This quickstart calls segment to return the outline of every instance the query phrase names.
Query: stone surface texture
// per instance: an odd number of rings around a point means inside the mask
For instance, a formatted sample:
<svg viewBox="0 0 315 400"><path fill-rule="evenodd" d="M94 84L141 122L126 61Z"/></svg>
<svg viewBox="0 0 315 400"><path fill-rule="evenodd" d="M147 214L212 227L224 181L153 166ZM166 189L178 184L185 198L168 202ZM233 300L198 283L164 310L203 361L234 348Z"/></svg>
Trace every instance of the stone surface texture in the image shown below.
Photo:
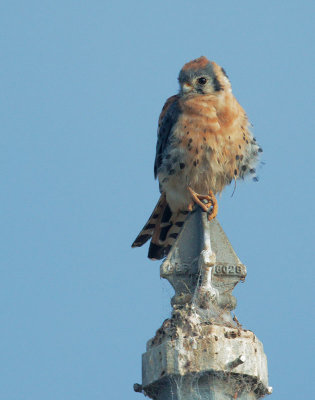
<svg viewBox="0 0 315 400"><path fill-rule="evenodd" d="M208 222L206 214L197 208L195 212L191 213L170 253L161 266L160 275L170 281L176 293L171 301L173 308L172 317L165 320L152 339L148 341L146 350L142 358L142 385L138 385L144 394L155 400L204 400L208 399L215 400L235 399L248 400L261 398L272 390L268 385L267 361L262 345L253 332L243 329L237 319L231 316L231 312L236 306L236 300L231 291L239 281L244 281L246 274L246 268L240 261L217 220Z"/></svg>

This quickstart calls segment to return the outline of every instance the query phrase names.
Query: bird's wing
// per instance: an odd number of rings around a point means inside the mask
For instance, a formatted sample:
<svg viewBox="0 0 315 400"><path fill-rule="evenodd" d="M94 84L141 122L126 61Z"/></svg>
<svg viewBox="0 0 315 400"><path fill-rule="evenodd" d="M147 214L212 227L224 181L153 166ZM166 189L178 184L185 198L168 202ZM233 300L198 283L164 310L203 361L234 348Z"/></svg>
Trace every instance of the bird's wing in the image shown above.
<svg viewBox="0 0 315 400"><path fill-rule="evenodd" d="M156 154L154 166L154 173L155 179L157 176L158 169L162 162L163 157L163 153L168 144L169 138L173 127L176 123L180 112L178 101L179 95L175 95L167 99L164 105L159 118L158 131L158 136L156 148Z"/></svg>

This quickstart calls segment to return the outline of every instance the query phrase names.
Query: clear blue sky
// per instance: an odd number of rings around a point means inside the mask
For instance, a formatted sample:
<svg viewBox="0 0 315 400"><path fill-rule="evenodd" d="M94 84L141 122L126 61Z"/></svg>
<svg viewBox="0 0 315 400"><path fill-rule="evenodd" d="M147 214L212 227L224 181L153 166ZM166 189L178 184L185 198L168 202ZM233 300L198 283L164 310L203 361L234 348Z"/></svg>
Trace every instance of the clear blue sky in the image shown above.
<svg viewBox="0 0 315 400"><path fill-rule="evenodd" d="M168 282L159 279L159 263L146 259L147 248L131 249L130 245L158 199L158 186L153 177L157 119L165 98L177 92L177 74L184 63L203 54L223 66L230 77L234 93L247 112L254 126L254 132L264 151L259 183L240 183L231 199L232 187L227 188L219 203L219 220L248 271L246 282L234 291L238 299L236 316L263 341L269 364L270 383L274 388L273 400L308 399L313 394L311 344L314 335L312 251L314 247L314 23L315 1L187 1L118 1L91 0L19 1L11 0L2 3L0 12L1 80L0 102L1 116L0 178L1 184L0 363L0 400L119 400L144 398L132 390L133 383L141 381L141 357L146 343L169 315L172 292Z"/></svg>

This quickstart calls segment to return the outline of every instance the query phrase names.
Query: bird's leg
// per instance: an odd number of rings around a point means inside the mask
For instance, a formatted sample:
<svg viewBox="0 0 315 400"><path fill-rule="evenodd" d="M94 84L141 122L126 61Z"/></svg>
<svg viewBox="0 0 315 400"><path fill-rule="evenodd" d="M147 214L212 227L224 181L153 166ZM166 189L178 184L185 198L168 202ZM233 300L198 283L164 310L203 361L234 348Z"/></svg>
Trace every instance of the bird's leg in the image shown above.
<svg viewBox="0 0 315 400"><path fill-rule="evenodd" d="M194 203L195 203L201 207L204 211L208 213L208 220L210 221L216 217L218 211L218 207L216 198L211 190L209 191L209 195L202 195L197 193L188 186L189 187L187 187L191 195L193 201L188 205L188 211L192 211Z"/></svg>
<svg viewBox="0 0 315 400"><path fill-rule="evenodd" d="M218 205L217 200L212 190L209 190L209 195L211 199L211 202L212 208L210 212L208 210L208 220L210 221L216 217L218 212Z"/></svg>
<svg viewBox="0 0 315 400"><path fill-rule="evenodd" d="M190 211L192 211L194 203L198 204L205 212L208 212L211 205L211 197L208 195L202 195L197 193L192 189L188 186L187 188L191 195L193 201L189 204L188 209Z"/></svg>

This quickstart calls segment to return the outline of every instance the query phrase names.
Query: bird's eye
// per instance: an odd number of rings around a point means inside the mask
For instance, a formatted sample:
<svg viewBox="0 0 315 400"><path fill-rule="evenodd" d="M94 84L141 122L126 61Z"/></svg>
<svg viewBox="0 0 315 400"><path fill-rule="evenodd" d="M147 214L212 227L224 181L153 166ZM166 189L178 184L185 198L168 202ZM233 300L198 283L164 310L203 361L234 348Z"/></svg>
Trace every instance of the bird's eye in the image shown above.
<svg viewBox="0 0 315 400"><path fill-rule="evenodd" d="M202 77L198 79L198 83L202 85L206 84L207 80L205 77Z"/></svg>

